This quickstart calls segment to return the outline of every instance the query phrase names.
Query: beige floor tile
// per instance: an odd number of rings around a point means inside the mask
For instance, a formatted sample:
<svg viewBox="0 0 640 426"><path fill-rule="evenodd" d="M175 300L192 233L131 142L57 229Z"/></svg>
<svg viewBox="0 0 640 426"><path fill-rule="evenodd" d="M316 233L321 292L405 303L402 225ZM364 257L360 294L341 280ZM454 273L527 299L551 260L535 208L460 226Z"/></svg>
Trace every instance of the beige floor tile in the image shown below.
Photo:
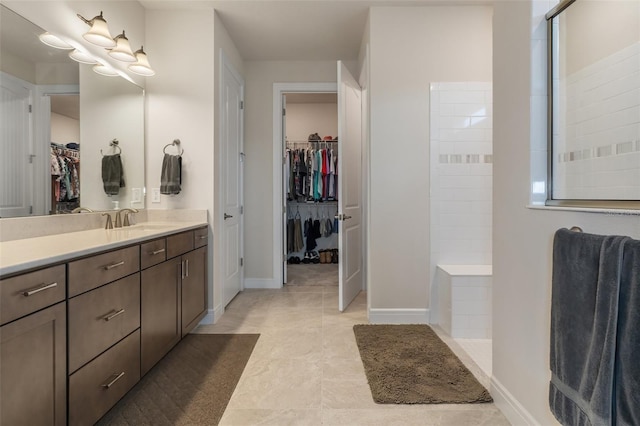
<svg viewBox="0 0 640 426"><path fill-rule="evenodd" d="M258 359L295 359L302 358L312 360L322 360L322 329L318 327L299 330L292 330L288 328L271 328L262 332L252 355ZM295 338L292 336L295 332Z"/></svg>
<svg viewBox="0 0 640 426"><path fill-rule="evenodd" d="M321 382L322 370L320 361L299 359L250 359L229 403L227 408L260 409L319 409L321 404Z"/></svg>
<svg viewBox="0 0 640 426"><path fill-rule="evenodd" d="M469 409L453 409L436 407L426 409L421 406L400 407L396 406L386 408L382 407L371 409L323 409L323 425L350 426L447 426L505 426L509 424L497 408L491 404L482 404L488 407Z"/></svg>
<svg viewBox="0 0 640 426"><path fill-rule="evenodd" d="M323 394L322 395L322 409L375 409L377 404L374 401L369 387L366 378L361 378L358 380L323 380L322 385Z"/></svg>
<svg viewBox="0 0 640 426"><path fill-rule="evenodd" d="M342 314L338 310L337 265L289 265L290 284L279 290L247 290L239 294L227 307L223 316L216 325L198 326L196 333L261 333L260 337L226 410L220 424L245 426L256 425L323 425L358 426L392 425L463 426L469 425L498 426L508 425L507 421L494 404L438 405L405 405L377 404L373 401L353 332L353 324L368 323L366 305L368 296L362 291ZM489 379L460 346L440 330L435 330L484 385L488 387Z"/></svg>
<svg viewBox="0 0 640 426"><path fill-rule="evenodd" d="M319 409L298 410L294 409L274 410L262 409L227 409L224 414L219 424L221 426L245 426L249 425L264 426L318 426L322 424L322 411Z"/></svg>

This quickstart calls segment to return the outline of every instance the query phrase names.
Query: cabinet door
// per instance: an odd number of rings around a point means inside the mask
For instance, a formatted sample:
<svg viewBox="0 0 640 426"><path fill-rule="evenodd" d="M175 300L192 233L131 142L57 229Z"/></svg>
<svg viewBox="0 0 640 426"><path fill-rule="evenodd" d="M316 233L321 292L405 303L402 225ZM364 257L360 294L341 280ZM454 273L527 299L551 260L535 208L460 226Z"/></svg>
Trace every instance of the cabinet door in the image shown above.
<svg viewBox="0 0 640 426"><path fill-rule="evenodd" d="M180 258L175 258L142 271L141 286L141 375L145 374L181 339L181 295L180 290L181 268Z"/></svg>
<svg viewBox="0 0 640 426"><path fill-rule="evenodd" d="M66 425L66 307L63 302L8 324L0 328L0 425Z"/></svg>
<svg viewBox="0 0 640 426"><path fill-rule="evenodd" d="M206 314L207 306L207 264L206 247L202 247L198 249L188 253L183 256L182 300L182 335L183 337L191 331Z"/></svg>

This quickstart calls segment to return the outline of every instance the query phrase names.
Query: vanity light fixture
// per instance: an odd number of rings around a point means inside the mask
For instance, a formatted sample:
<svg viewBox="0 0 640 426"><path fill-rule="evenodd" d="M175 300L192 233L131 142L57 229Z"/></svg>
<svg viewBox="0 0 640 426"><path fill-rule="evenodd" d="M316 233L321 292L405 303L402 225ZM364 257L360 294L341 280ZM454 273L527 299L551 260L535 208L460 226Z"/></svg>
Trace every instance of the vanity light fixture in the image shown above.
<svg viewBox="0 0 640 426"><path fill-rule="evenodd" d="M137 60L136 63L129 65L128 67L130 71L136 74L144 76L151 76L155 75L155 71L151 68L146 54L143 49L142 45L141 48L135 52L135 56Z"/></svg>
<svg viewBox="0 0 640 426"><path fill-rule="evenodd" d="M116 43L109 32L106 20L103 17L102 10L99 15L90 20L86 19L79 14L77 14L78 18L87 24L91 26L91 29L86 33L83 36L86 40L98 46L106 48L112 48L116 46Z"/></svg>
<svg viewBox="0 0 640 426"><path fill-rule="evenodd" d="M70 52L68 56L75 61L80 63L92 65L93 64L97 64L98 62L93 56L88 53L82 51L77 49L74 49L74 50Z"/></svg>
<svg viewBox="0 0 640 426"><path fill-rule="evenodd" d="M116 45L114 48L109 51L109 55L118 60L124 62L136 62L136 58L133 53L130 46L128 39L125 35L125 31L123 30L122 34L115 37Z"/></svg>
<svg viewBox="0 0 640 426"><path fill-rule="evenodd" d="M93 71L101 75L111 77L119 76L120 75L115 69L110 66L98 61L96 65L93 66Z"/></svg>
<svg viewBox="0 0 640 426"><path fill-rule="evenodd" d="M74 49L74 47L70 45L58 37L48 32L45 32L39 36L40 41L48 46L53 47L58 49L69 50Z"/></svg>

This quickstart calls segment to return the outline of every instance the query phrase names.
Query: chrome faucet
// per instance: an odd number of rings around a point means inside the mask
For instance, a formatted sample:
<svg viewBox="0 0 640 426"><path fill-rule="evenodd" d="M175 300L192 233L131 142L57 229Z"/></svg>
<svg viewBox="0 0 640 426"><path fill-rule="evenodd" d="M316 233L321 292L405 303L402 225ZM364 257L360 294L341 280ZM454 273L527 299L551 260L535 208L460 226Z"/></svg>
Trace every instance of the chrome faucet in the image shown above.
<svg viewBox="0 0 640 426"><path fill-rule="evenodd" d="M136 213L140 212L137 209L133 208L126 208L119 210L116 214L115 228L119 228L125 225L125 227L130 226L129 218L129 214L132 213ZM123 222L122 218L121 213L125 213L124 220Z"/></svg>
<svg viewBox="0 0 640 426"><path fill-rule="evenodd" d="M77 207L70 212L73 213L80 213L84 211L85 212L93 213L94 212L92 209L84 207Z"/></svg>

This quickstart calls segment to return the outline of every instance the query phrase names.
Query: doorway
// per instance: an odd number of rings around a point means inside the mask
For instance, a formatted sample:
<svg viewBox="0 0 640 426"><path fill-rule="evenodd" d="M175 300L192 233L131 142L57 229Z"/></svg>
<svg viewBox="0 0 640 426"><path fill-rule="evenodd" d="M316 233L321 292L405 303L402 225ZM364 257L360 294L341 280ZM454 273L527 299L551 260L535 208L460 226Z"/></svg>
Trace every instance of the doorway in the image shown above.
<svg viewBox="0 0 640 426"><path fill-rule="evenodd" d="M283 227L283 244L287 253L283 273L283 285L313 285L338 286L339 251L338 246L338 183L337 179L338 143L338 101L336 92L307 93L299 92L287 92L282 95L284 144L283 191L286 221Z"/></svg>
<svg viewBox="0 0 640 426"><path fill-rule="evenodd" d="M344 64L338 60L337 65L337 83L275 83L273 95L274 105L273 111L274 147L274 219L274 242L276 246L274 253L274 277L280 288L286 280L287 248L285 233L288 218L286 198L287 190L284 184L287 163L284 148L286 141L286 93L337 93L338 130L337 157L337 214L333 217L338 220L338 309L343 312L364 287L364 267L363 260L364 234L362 228L363 218L362 169L362 89Z"/></svg>

